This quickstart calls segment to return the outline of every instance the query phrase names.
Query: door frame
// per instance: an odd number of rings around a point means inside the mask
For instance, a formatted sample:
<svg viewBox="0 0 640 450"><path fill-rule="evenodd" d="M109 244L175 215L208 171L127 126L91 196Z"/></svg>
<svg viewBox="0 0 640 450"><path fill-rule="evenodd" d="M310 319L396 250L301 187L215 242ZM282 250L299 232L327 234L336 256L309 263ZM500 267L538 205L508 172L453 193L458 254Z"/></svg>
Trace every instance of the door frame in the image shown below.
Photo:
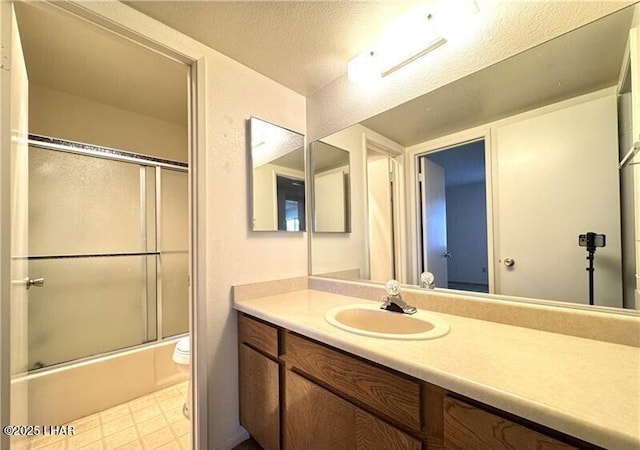
<svg viewBox="0 0 640 450"><path fill-rule="evenodd" d="M420 198L419 171L420 167L419 158L428 154L465 144L473 141L484 140L485 146L485 154L487 226L487 269L490 295L495 293L494 228L495 199L494 195L495 163L493 143L491 129L486 126L481 126L435 139L407 148L407 178L409 242L409 248L414 250L408 252L410 256L410 268L411 284L419 284L421 267L423 258L421 229L422 225Z"/></svg>
<svg viewBox="0 0 640 450"><path fill-rule="evenodd" d="M363 192L367 192L368 175L367 158L369 150L387 154L393 161L393 197L395 201L393 212L393 246L396 278L402 283L408 283L410 276L407 254L403 249L407 249L407 235L406 220L404 227L402 218L406 217L405 213L406 205L405 149L395 142L378 135L364 131L361 136L362 148L362 170L364 174L362 184ZM366 194L363 198L363 210L365 221L364 231L365 249L365 275L370 276L370 243L369 222L369 204Z"/></svg>
<svg viewBox="0 0 640 450"><path fill-rule="evenodd" d="M40 3L40 7L62 10L85 20L94 25L115 33L160 54L190 66L188 78L189 99L188 104L188 142L189 180L190 280L189 313L191 344L191 383L193 407L191 440L193 448L208 448L207 373L206 353L202 350L206 342L206 256L205 252L206 232L205 188L206 174L206 111L212 100L207 97L206 89L208 49L204 45L189 39L182 39L164 31L165 26L158 26L152 19L144 20L142 13L130 14L133 10L126 5L113 2L85 3L81 0L71 0L54 4L48 1ZM9 425L10 415L9 320L10 260L10 211L9 184L11 131L10 124L10 102L5 101L10 94L8 82L0 87L0 322L0 421L1 426ZM4 1L0 3L0 20L5 21L11 14L14 2ZM11 49L10 31L1 26L2 49ZM0 435L0 448L8 448L7 436ZM4 59L11 57L3 50L1 55Z"/></svg>

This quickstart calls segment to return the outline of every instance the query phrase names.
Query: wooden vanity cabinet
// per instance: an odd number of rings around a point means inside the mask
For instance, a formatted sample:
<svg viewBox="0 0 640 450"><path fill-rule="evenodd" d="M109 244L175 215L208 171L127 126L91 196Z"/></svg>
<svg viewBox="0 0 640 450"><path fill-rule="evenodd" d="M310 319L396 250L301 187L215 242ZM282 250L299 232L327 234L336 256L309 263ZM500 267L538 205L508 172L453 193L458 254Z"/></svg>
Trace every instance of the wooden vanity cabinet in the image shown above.
<svg viewBox="0 0 640 450"><path fill-rule="evenodd" d="M285 402L286 408L284 448L288 450L422 450L422 443L418 440L370 414L293 371L288 371L286 378L286 387Z"/></svg>
<svg viewBox="0 0 640 450"><path fill-rule="evenodd" d="M276 328L243 315L238 315L239 377L240 423L261 446L265 450L280 450L280 364L278 360L278 332Z"/></svg>
<svg viewBox="0 0 640 450"><path fill-rule="evenodd" d="M577 450L577 448L559 441L553 438L518 424L512 421L455 398L447 396L444 400L444 436L445 448L449 450L468 450L472 449L485 450L536 450L540 449L551 450Z"/></svg>
<svg viewBox="0 0 640 450"><path fill-rule="evenodd" d="M238 317L240 376L240 407L241 423L265 450L471 450L544 449L549 450L592 449L596 447L462 397L438 387L326 345L259 321L241 313Z"/></svg>

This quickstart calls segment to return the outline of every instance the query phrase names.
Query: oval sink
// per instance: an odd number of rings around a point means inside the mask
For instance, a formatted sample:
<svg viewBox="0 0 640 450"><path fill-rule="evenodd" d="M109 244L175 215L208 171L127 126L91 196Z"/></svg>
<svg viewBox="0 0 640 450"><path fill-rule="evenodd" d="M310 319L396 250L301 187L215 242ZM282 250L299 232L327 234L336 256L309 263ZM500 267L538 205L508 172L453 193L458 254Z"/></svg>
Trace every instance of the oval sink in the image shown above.
<svg viewBox="0 0 640 450"><path fill-rule="evenodd" d="M366 304L359 304L336 307L326 312L325 319L330 324L346 331L367 336L390 339L417 340L433 339L446 335L449 331L449 325L444 321L423 311L419 311L412 315L393 312L380 309L378 305Z"/></svg>

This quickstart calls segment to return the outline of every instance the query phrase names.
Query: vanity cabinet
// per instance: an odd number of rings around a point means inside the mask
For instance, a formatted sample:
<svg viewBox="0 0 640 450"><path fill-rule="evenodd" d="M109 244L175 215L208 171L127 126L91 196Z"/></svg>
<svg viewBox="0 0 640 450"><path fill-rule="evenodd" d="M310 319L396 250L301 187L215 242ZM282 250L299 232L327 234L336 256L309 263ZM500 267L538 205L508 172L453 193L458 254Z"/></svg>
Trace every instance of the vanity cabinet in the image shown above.
<svg viewBox="0 0 640 450"><path fill-rule="evenodd" d="M240 403L240 422L264 450L280 450L280 379L279 375L280 367L278 360L278 330L271 326L241 315L238 318Z"/></svg>
<svg viewBox="0 0 640 450"><path fill-rule="evenodd" d="M239 312L240 407L241 423L265 450L467 450L538 449L557 450L598 448L463 397L449 391L286 330L277 328Z"/></svg>
<svg viewBox="0 0 640 450"><path fill-rule="evenodd" d="M514 422L454 398L446 397L444 401L444 436L445 448L449 450L467 450L471 449L504 450L516 449L521 450L535 450L539 449L552 450L569 450L577 448L520 425Z"/></svg>
<svg viewBox="0 0 640 450"><path fill-rule="evenodd" d="M421 442L341 398L291 370L286 376L285 413L285 450L422 450Z"/></svg>

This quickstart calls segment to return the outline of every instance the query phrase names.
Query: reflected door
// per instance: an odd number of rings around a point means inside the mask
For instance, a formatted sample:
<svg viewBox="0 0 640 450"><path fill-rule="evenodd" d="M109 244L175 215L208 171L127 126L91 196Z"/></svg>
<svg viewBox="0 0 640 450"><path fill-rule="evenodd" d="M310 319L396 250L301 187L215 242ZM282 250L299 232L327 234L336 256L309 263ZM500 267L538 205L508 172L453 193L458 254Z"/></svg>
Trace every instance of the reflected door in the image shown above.
<svg viewBox="0 0 640 450"><path fill-rule="evenodd" d="M496 271L496 294L564 301L588 304L589 294L587 251L578 245L578 235L590 232L606 234L606 247L598 248L595 255L595 305L622 307L619 176L617 154L617 103L614 95L582 101L557 110L542 112L496 129L494 185L496 192L494 208Z"/></svg>
<svg viewBox="0 0 640 450"><path fill-rule="evenodd" d="M447 254L447 235L446 212L445 181L444 168L422 156L421 161L421 185L423 204L422 210L423 256L423 269L435 275L435 287L448 288Z"/></svg>

